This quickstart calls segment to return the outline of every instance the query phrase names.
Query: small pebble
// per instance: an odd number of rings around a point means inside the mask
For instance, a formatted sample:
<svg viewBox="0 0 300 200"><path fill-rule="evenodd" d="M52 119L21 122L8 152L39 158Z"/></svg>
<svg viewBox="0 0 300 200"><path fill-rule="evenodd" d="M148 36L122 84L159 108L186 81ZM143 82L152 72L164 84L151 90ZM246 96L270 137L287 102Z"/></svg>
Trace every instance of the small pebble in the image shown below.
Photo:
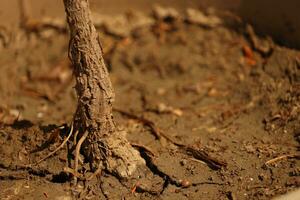
<svg viewBox="0 0 300 200"><path fill-rule="evenodd" d="M187 180L180 180L181 187L185 188L190 186L190 182Z"/></svg>

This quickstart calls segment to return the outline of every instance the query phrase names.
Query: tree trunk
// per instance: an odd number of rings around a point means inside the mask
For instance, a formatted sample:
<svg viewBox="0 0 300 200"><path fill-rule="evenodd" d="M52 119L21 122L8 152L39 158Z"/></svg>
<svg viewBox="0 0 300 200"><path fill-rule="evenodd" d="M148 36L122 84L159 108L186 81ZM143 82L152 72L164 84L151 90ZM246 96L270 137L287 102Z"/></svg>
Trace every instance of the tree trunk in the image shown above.
<svg viewBox="0 0 300 200"><path fill-rule="evenodd" d="M91 164L94 171L99 165L104 167L111 172L121 177L128 177L136 170L137 166L145 163L136 150L131 147L125 136L125 132L117 129L114 122L112 112L112 103L114 99L114 93L107 69L102 54L102 50L97 31L92 23L88 0L64 0L65 9L70 30L69 56L74 66L74 73L76 80L76 90L78 97L78 104L76 112L74 116L74 128L79 131L80 135L88 133L87 137L83 144L82 149L85 156Z"/></svg>

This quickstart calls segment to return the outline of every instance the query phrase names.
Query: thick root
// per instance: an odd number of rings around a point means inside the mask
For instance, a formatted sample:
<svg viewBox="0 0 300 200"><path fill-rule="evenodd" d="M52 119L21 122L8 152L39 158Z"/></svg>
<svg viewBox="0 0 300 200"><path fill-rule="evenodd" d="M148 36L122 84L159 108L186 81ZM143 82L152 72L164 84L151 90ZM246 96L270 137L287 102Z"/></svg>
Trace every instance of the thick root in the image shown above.
<svg viewBox="0 0 300 200"><path fill-rule="evenodd" d="M120 177L121 178L127 178L134 174L138 167L139 166L145 165L145 160L140 156L139 152L130 145L126 138L126 131L117 131L113 134L112 134L106 138L103 141L109 149L110 153L110 155L105 159L104 163L108 171Z"/></svg>

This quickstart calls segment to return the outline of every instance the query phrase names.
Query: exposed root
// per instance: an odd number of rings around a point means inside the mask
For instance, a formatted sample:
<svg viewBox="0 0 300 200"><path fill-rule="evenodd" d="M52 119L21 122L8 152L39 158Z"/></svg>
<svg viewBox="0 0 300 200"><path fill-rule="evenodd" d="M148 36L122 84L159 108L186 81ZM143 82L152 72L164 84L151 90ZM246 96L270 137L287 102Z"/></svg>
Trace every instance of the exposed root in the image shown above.
<svg viewBox="0 0 300 200"><path fill-rule="evenodd" d="M64 170L64 172L72 174L74 177L81 178L83 177L83 175L77 172L73 169L69 167L65 167Z"/></svg>
<svg viewBox="0 0 300 200"><path fill-rule="evenodd" d="M116 111L125 116L136 120L144 125L149 127L151 131L158 140L160 140L163 138L167 140L169 142L180 148L180 149L184 151L182 152L194 158L205 162L211 169L218 170L222 168L227 166L227 163L223 161L218 160L215 158L213 158L207 154L204 150L200 150L190 146L182 144L176 141L172 138L164 133L160 128L156 127L155 123L143 117L140 117L131 113L118 109L113 109Z"/></svg>
<svg viewBox="0 0 300 200"><path fill-rule="evenodd" d="M73 144L75 145L77 142L77 138L79 131L76 131L73 138Z"/></svg>
<svg viewBox="0 0 300 200"><path fill-rule="evenodd" d="M224 185L224 183L212 182L208 182L210 181L204 182L192 183L187 180L182 179L177 179L173 176L164 171L158 166L150 155L148 155L146 151L141 151L141 156L146 160L146 164L148 168L152 171L152 173L157 175L161 177L165 182L162 187L161 191L153 191L143 187L142 185L138 183L133 187L132 191L134 192L138 192L138 191L142 192L146 192L153 195L157 195L162 194L169 184L174 185L177 187L183 188L187 188L192 186L196 186L208 184L215 185Z"/></svg>
<svg viewBox="0 0 300 200"><path fill-rule="evenodd" d="M155 137L156 139L161 140L162 136L160 130L156 127L155 127L153 122L149 120L142 117L140 117L131 113L128 112L120 109L114 108L113 110L129 118L136 120L146 126L150 128L151 132Z"/></svg>
<svg viewBox="0 0 300 200"><path fill-rule="evenodd" d="M53 155L62 148L63 148L63 147L67 142L71 136L73 132L73 124L71 124L71 126L70 131L68 135L65 139L61 144L60 146L55 149L55 150L51 152L45 157L41 159L32 165L37 165Z"/></svg>
<svg viewBox="0 0 300 200"><path fill-rule="evenodd" d="M93 189L92 187L94 186L88 185L87 185L83 191L79 194L78 200L84 200L95 199L95 195L93 193Z"/></svg>
<svg viewBox="0 0 300 200"><path fill-rule="evenodd" d="M164 189L168 186L169 183L178 187L180 187L182 186L179 180L176 179L169 175L159 168L159 167L154 161L152 157L147 154L147 152L141 151L141 156L145 159L147 167L152 171L152 173L157 175L161 177L165 182L161 191L159 192L162 193L163 193Z"/></svg>
<svg viewBox="0 0 300 200"><path fill-rule="evenodd" d="M75 175L79 172L78 171L78 163L80 152L80 151L82 144L88 135L88 134L87 130L79 140L77 144L76 143L75 156L74 167ZM74 177L75 186L77 183L77 177L75 176Z"/></svg>
<svg viewBox="0 0 300 200"><path fill-rule="evenodd" d="M103 139L103 142L109 150L109 155L103 160L103 164L108 171L117 176L120 178L127 178L131 176L135 172L139 165L140 166L145 165L145 161L140 157L139 152L130 145L126 138L126 132L121 130L115 130L117 131L106 138Z"/></svg>
<svg viewBox="0 0 300 200"><path fill-rule="evenodd" d="M132 143L131 142L131 146L132 146L140 150L141 150L145 151L149 153L153 156L156 156L154 152L152 152L154 151L150 149L150 148L140 144Z"/></svg>
<svg viewBox="0 0 300 200"><path fill-rule="evenodd" d="M102 164L99 164L98 169L90 176L85 179L88 181L90 181L91 180L99 174L101 174L102 170Z"/></svg>
<svg viewBox="0 0 300 200"><path fill-rule="evenodd" d="M94 173L88 177L84 177L84 174L78 172L79 163L80 155L80 151L82 148L84 142L90 133L87 131L83 134L77 143L75 148L74 157L74 164L73 168L67 167L64 168L64 171L73 175L74 179L74 185L78 184L77 183L77 177L81 180L89 181L93 179L96 175L101 173L104 168L109 172L115 175L119 178L127 178L133 174L139 166L145 165L144 159L140 156L138 151L129 144L126 139L126 131L116 130L116 132L102 139L100 144L98 142L98 147L102 149L102 156L97 167L96 171L92 172ZM146 147L142 148L142 146L133 144L133 146L146 150Z"/></svg>
<svg viewBox="0 0 300 200"><path fill-rule="evenodd" d="M101 180L100 184L100 188L101 192L103 195L105 199L106 200L110 199L107 193L106 191L105 193L105 190L103 186L103 182Z"/></svg>

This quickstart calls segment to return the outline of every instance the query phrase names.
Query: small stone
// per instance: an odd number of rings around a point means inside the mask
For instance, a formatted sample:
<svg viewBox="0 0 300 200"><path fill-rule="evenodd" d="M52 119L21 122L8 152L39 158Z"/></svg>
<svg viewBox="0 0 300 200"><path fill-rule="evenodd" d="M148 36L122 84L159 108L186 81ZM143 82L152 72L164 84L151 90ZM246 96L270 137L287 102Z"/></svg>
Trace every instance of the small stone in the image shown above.
<svg viewBox="0 0 300 200"><path fill-rule="evenodd" d="M181 180L179 181L181 186L181 187L186 188L190 186L191 185L189 181L187 180Z"/></svg>
<svg viewBox="0 0 300 200"><path fill-rule="evenodd" d="M38 112L37 114L37 118L43 118L44 114L42 112Z"/></svg>

